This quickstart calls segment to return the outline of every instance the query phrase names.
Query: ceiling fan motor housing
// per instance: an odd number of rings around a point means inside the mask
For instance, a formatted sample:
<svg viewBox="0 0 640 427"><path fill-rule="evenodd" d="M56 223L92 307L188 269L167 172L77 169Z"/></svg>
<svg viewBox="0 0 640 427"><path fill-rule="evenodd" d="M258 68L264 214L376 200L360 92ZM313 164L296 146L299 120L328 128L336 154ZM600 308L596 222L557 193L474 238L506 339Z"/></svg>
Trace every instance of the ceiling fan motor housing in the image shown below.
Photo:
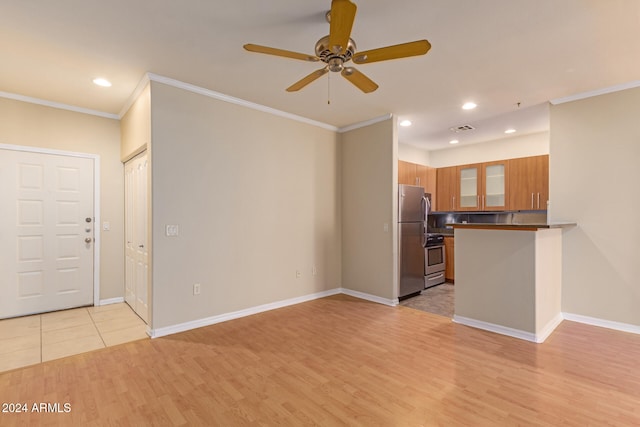
<svg viewBox="0 0 640 427"><path fill-rule="evenodd" d="M329 36L325 36L318 41L315 46L315 52L317 57L327 64L330 71L337 72L342 71L344 63L350 61L356 50L356 43L350 38L346 48L342 53L335 53L329 45Z"/></svg>

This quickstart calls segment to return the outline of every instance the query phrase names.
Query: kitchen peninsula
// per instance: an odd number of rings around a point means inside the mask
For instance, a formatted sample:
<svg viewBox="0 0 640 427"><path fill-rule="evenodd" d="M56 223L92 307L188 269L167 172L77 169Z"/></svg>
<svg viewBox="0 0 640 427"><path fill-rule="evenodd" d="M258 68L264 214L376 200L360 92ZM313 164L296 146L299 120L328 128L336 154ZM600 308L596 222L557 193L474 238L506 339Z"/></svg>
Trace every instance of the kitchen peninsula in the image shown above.
<svg viewBox="0 0 640 427"><path fill-rule="evenodd" d="M448 225L454 227L455 241L455 322L539 343L543 342L561 321L562 243L562 229L576 225L571 223L553 224L519 224L511 223L501 224L457 223Z"/></svg>

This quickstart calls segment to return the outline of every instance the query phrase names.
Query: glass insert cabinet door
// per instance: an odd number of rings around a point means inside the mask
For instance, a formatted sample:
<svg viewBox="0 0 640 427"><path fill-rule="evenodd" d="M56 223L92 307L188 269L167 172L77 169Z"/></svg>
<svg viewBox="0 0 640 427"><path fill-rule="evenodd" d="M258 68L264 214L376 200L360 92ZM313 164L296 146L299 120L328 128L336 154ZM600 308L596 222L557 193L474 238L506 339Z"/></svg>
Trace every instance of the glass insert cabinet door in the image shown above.
<svg viewBox="0 0 640 427"><path fill-rule="evenodd" d="M507 178L508 174L507 162L502 161L458 166L457 171L458 186L456 191L457 193L457 203L456 210L461 211L485 211L506 210L507 206L508 182Z"/></svg>
<svg viewBox="0 0 640 427"><path fill-rule="evenodd" d="M500 208L505 207L505 196L506 191L505 184L506 183L505 176L505 164L496 164L492 165L487 165L484 170L484 179L485 183L484 187L485 191L483 202L481 208L483 209Z"/></svg>
<svg viewBox="0 0 640 427"><path fill-rule="evenodd" d="M480 170L478 166L470 166L468 167L461 167L459 170L459 208L467 210L479 210L479 175Z"/></svg>

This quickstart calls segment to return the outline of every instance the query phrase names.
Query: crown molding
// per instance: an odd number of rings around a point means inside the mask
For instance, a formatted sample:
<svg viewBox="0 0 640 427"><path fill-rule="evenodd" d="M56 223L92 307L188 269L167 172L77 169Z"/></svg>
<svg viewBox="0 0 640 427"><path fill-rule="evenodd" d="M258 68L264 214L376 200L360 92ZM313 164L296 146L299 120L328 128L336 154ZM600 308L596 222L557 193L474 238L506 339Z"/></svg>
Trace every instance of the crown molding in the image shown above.
<svg viewBox="0 0 640 427"><path fill-rule="evenodd" d="M368 120L345 126L337 129L337 132L342 133L361 128L380 122L387 120L393 117L391 113Z"/></svg>
<svg viewBox="0 0 640 427"><path fill-rule="evenodd" d="M191 84L183 82L170 78L151 73L146 74L150 81L157 82L184 90L229 103L242 106L267 113L286 118L336 132L339 131L337 127L324 123L286 112L231 96L207 89Z"/></svg>
<svg viewBox="0 0 640 427"><path fill-rule="evenodd" d="M630 82L595 90L585 92L551 100L549 101L553 105L557 105L602 95L616 92L635 88L640 87L640 80Z"/></svg>
<svg viewBox="0 0 640 427"><path fill-rule="evenodd" d="M74 112L96 116L110 119L119 120L120 116L118 115L80 107L64 104L32 97L0 91L0 98L10 99L28 103L50 107Z"/></svg>

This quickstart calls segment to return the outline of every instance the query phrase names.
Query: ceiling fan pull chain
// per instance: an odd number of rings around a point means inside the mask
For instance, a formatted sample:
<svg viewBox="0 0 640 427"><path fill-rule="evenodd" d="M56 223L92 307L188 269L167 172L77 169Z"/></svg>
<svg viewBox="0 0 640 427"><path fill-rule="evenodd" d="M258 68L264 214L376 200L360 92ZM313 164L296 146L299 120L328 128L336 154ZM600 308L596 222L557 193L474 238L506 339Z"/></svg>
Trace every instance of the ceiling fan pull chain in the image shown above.
<svg viewBox="0 0 640 427"><path fill-rule="evenodd" d="M330 77L331 73L328 73L327 80L328 84L327 101L328 99L327 104L330 105Z"/></svg>

